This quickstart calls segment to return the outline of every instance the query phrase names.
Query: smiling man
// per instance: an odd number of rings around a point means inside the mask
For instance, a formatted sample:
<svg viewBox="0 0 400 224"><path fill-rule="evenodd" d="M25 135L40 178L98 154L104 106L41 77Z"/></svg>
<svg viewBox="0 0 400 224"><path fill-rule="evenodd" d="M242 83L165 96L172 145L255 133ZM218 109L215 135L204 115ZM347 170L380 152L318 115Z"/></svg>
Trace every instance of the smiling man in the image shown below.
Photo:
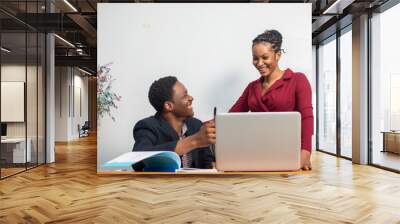
<svg viewBox="0 0 400 224"><path fill-rule="evenodd" d="M215 144L216 139L215 128L215 124L211 121L203 123L199 120L193 117L194 114L192 105L193 97L189 95L187 90L183 84L178 81L176 77L168 76L154 81L150 87L148 96L151 104L157 112L155 115L141 120L137 122L133 130L133 134L135 141L133 151L173 151L182 157L182 167L187 168L212 168L213 156L209 148L210 144Z"/></svg>

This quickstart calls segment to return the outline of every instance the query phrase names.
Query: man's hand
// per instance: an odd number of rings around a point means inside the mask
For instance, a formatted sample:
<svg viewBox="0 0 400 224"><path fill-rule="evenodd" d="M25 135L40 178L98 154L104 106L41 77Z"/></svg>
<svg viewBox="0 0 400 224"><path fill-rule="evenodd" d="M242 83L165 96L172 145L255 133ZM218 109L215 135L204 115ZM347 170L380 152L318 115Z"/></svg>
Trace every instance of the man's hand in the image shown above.
<svg viewBox="0 0 400 224"><path fill-rule="evenodd" d="M197 133L193 135L194 140L197 147L196 148L206 147L212 144L215 144L216 140L216 132L215 123L212 119L211 121L204 122L200 129Z"/></svg>
<svg viewBox="0 0 400 224"><path fill-rule="evenodd" d="M204 122L199 131L195 134L178 141L177 144L175 148L175 152L179 155L183 155L187 153L196 148L200 148L209 146L211 144L215 144L216 140L216 135L215 122L213 121Z"/></svg>
<svg viewBox="0 0 400 224"><path fill-rule="evenodd" d="M301 152L301 169L306 170L307 170L307 171L312 169L311 163L310 160L311 153L309 151L302 149Z"/></svg>

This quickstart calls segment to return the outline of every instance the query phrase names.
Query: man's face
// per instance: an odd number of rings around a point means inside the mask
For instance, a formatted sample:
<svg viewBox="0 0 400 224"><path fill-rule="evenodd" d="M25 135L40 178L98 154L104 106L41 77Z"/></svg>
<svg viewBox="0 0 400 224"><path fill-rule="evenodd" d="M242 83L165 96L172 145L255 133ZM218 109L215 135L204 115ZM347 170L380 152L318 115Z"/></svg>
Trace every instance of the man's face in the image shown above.
<svg viewBox="0 0 400 224"><path fill-rule="evenodd" d="M194 114L192 106L193 98L192 96L188 95L188 92L186 88L181 82L177 81L173 87L173 91L174 91L172 99L173 104L173 108L172 112L178 117L192 117Z"/></svg>

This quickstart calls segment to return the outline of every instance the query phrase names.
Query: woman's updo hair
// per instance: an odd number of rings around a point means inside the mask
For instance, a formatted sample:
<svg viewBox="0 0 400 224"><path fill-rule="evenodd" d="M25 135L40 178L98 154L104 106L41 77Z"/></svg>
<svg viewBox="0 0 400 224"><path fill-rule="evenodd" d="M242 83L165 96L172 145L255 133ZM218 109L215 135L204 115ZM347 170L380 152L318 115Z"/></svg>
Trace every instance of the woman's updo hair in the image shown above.
<svg viewBox="0 0 400 224"><path fill-rule="evenodd" d="M264 42L266 43L270 43L273 49L276 53L282 51L281 47L282 43L282 36L280 32L276 30L267 30L260 34L253 40L253 46L260 43Z"/></svg>

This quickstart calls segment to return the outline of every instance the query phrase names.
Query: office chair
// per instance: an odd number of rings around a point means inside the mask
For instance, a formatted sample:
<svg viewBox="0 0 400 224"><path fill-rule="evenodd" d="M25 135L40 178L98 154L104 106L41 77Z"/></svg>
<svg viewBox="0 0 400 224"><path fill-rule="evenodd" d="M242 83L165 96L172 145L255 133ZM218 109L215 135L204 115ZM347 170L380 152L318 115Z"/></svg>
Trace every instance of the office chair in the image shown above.
<svg viewBox="0 0 400 224"><path fill-rule="evenodd" d="M88 132L90 128L90 126L89 121L85 121L84 125L81 127L79 127L81 125L78 125L79 132L79 138L82 137L86 137L90 134Z"/></svg>

